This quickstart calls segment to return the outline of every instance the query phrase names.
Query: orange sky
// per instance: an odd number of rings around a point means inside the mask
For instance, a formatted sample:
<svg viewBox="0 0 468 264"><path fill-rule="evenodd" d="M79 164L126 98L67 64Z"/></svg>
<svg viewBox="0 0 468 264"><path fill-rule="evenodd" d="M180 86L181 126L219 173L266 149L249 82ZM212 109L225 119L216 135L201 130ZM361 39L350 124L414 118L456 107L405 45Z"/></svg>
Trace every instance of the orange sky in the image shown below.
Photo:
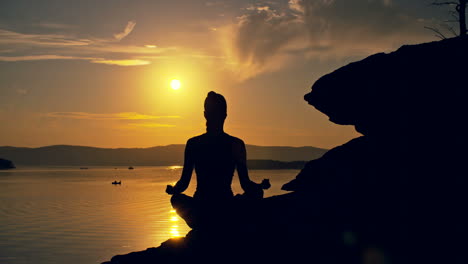
<svg viewBox="0 0 468 264"><path fill-rule="evenodd" d="M213 90L226 96L228 104L228 117L225 131L241 138L248 144L330 147L342 144L358 135L352 127L334 125L322 114L305 102L302 97L319 77L339 67L377 52L394 50L403 44L434 40L432 33L424 29L424 25L432 25L443 18L444 12L431 9L423 4L396 0L316 1L296 0L274 1L166 1L120 0L46 1L6 0L0 3L0 134L0 145L36 147L57 144L83 145L103 147L145 147L181 143L193 136L204 132L203 101L208 91ZM180 80L182 86L177 90L171 89L170 82L174 79Z"/></svg>

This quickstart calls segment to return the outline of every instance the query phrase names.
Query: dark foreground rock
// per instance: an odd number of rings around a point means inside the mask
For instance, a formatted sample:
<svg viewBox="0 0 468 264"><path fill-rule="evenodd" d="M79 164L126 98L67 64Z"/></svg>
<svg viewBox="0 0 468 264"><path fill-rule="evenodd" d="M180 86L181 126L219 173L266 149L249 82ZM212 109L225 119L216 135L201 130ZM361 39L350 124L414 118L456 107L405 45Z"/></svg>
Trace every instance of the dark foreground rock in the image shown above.
<svg viewBox="0 0 468 264"><path fill-rule="evenodd" d="M252 263L468 263L467 253L468 221L466 210L468 199L468 175L466 163L466 149L467 84L468 38L458 38L404 47L389 54L377 54L343 67L319 79L312 87L312 92L305 96L306 101L330 117L331 121L338 124L354 125L363 135L329 151L319 158L308 162L294 180L284 185L283 189L293 191L288 194L264 199L253 215L243 215L251 222L237 222L237 231L228 235L234 224L219 227L216 235L208 236L204 233L192 233L182 240L170 240L157 248L112 258L111 263L174 263L208 261L219 263L229 262Z"/></svg>
<svg viewBox="0 0 468 264"><path fill-rule="evenodd" d="M12 169L16 168L12 161L4 159L0 159L0 170Z"/></svg>
<svg viewBox="0 0 468 264"><path fill-rule="evenodd" d="M191 231L186 237L170 239L155 248L149 248L143 251L115 256L109 261L102 264L157 263L302 263L306 261L310 263L358 263L358 258L352 246L345 246L341 243L336 243L330 239L317 239L302 225L297 224L294 235L287 234L282 230L274 229L270 226L264 226L254 230L243 230L237 229L231 225L225 226L223 230L205 231ZM245 224L242 228L249 228Z"/></svg>
<svg viewBox="0 0 468 264"><path fill-rule="evenodd" d="M465 151L467 147L466 110L468 87L466 76L468 57L468 38L456 38L429 43L402 47L396 51L388 54L377 54L343 67L319 79L312 87L312 91L304 99L329 117L332 123L354 125L363 136L331 150L322 157L308 163L295 180L285 185L286 189L299 192L321 192L320 196L334 204L349 216L345 221L353 232L358 234L360 243L381 248L397 263L464 263L468 261L465 251L468 228L468 219L465 211L468 201L468 182Z"/></svg>

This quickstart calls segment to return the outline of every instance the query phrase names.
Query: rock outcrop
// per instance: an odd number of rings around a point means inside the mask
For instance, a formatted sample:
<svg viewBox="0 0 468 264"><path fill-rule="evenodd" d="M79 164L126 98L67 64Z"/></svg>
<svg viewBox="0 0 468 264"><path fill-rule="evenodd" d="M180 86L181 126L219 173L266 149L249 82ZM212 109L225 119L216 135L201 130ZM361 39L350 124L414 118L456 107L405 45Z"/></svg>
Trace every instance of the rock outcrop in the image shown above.
<svg viewBox="0 0 468 264"><path fill-rule="evenodd" d="M12 161L4 159L1 159L0 157L0 170L12 169L16 168Z"/></svg>
<svg viewBox="0 0 468 264"><path fill-rule="evenodd" d="M343 67L319 79L312 87L312 92L305 96L305 100L329 117L332 122L345 125L354 125L363 136L330 150L318 159L308 162L294 180L284 185L283 189L293 191L288 194L264 199L252 220L254 224L249 233L238 233L233 237L218 231L218 236L205 240L190 235L181 240L182 248L169 241L158 248L114 258L111 263L149 263L148 259L156 263L186 262L194 252L199 261L205 256L216 256L216 252L231 252L232 260L253 260L245 263L261 262L266 263L295 262L304 259L312 263L466 263L466 243L468 220L465 213L468 200L468 185L465 156L459 153L465 151L467 86L468 38L458 38L417 45L405 46L389 54L377 54ZM234 243L228 244L228 250L219 246L231 238ZM181 259L175 256L186 256Z"/></svg>
<svg viewBox="0 0 468 264"><path fill-rule="evenodd" d="M396 51L388 54L377 54L343 67L319 79L312 87L312 91L305 95L305 100L329 117L332 122L339 124L354 125L363 136L331 150L322 157L308 163L295 180L285 185L285 189L306 193L319 192L321 197L330 202L327 208L336 207L335 214L340 210L348 216L336 228L347 228L359 236L358 242L361 247L379 247L396 263L412 263L428 261L459 263L467 261L463 253L463 241L467 235L467 219L464 210L468 201L467 191L468 183L464 151L466 147L466 107L468 83L466 79L468 56L468 38L455 38L429 43L402 47Z"/></svg>
<svg viewBox="0 0 468 264"><path fill-rule="evenodd" d="M460 123L463 114L465 98L467 88L466 75L466 63L468 38L456 38L424 44L404 46L394 52L387 54L381 53L373 55L363 60L352 63L320 78L312 87L312 92L305 96L305 100L329 117L332 122L345 125L355 125L356 129L365 135L373 135L382 134L407 137L415 134L436 134L432 131L444 131Z"/></svg>

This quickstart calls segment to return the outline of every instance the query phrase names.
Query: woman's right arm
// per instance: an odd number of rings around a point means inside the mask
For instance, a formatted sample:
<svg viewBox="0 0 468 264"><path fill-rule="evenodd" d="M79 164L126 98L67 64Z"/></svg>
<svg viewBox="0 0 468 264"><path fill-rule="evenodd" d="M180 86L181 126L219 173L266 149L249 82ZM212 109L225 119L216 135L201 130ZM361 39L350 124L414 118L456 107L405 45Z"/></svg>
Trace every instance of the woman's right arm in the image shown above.
<svg viewBox="0 0 468 264"><path fill-rule="evenodd" d="M188 187L191 179L192 174L194 167L194 163L193 142L190 140L188 140L185 149L184 160L184 164L181 177L177 183L172 188L168 187L166 190L167 193L172 194L176 194L184 192Z"/></svg>

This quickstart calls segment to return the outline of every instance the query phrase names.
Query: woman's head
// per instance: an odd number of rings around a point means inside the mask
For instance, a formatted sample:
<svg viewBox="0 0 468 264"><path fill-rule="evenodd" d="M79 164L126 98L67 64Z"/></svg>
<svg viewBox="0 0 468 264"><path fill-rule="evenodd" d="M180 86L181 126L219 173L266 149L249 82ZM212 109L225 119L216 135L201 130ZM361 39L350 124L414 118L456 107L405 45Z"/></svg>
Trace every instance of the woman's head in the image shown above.
<svg viewBox="0 0 468 264"><path fill-rule="evenodd" d="M225 98L220 94L210 91L207 96L204 103L204 110L205 108L204 114L207 121L218 122L224 121L227 115L227 104Z"/></svg>

